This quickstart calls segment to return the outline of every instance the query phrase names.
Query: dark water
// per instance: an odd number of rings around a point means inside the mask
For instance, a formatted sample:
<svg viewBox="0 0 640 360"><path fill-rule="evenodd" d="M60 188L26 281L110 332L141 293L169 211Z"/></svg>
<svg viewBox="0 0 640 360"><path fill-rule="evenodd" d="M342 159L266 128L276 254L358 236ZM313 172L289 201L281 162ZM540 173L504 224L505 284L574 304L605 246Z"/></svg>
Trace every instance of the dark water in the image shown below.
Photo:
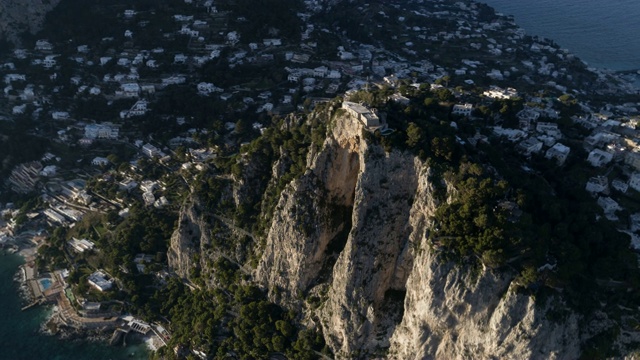
<svg viewBox="0 0 640 360"><path fill-rule="evenodd" d="M539 35L553 40L562 47L566 48L594 67L616 70L640 70L640 1L634 0L478 0L495 8L497 12L514 16L516 23L530 35Z"/></svg>
<svg viewBox="0 0 640 360"><path fill-rule="evenodd" d="M82 341L61 341L53 337L38 333L40 326L51 310L44 307L40 307L21 312L22 303L18 293L18 284L12 280L23 260L17 255L0 255L0 360L94 360L147 359L147 352L143 344L125 348L119 347L111 347L105 344Z"/></svg>

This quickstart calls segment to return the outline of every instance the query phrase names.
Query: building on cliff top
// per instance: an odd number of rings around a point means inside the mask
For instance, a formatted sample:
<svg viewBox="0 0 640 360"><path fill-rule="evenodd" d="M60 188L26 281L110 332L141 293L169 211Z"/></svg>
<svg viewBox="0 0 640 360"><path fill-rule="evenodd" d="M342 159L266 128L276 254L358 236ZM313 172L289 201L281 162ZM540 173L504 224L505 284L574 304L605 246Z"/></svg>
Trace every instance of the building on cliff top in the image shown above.
<svg viewBox="0 0 640 360"><path fill-rule="evenodd" d="M363 124L367 130L374 131L380 129L380 130L384 129L386 124L383 124L378 115L374 109L370 109L360 104L344 101L342 104L342 108L346 110L348 114L355 118Z"/></svg>

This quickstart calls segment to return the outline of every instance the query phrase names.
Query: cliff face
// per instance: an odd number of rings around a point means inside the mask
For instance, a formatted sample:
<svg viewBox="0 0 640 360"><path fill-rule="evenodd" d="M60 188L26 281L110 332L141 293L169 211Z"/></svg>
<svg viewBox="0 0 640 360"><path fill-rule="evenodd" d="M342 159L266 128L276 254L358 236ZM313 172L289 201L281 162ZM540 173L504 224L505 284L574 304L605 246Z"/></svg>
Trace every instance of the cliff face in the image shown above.
<svg viewBox="0 0 640 360"><path fill-rule="evenodd" d="M576 358L580 353L580 343L585 333L578 328L578 316L568 313L561 321L552 322L549 310L564 306L559 299L552 298L541 304L534 304L534 298L515 291L514 274L500 273L487 269L471 269L443 260L439 248L428 240L432 218L440 203L455 195L455 188L441 179L432 168L411 154L395 151L388 153L368 139L359 123L341 110L328 110L334 114L324 145L308 154L306 172L286 186L279 196L257 266L251 275L253 280L265 288L271 301L302 311L305 324L321 328L326 342L338 358L382 357L396 359L453 358ZM206 258L214 256L209 248L212 224L205 222L206 214L199 214L194 201L188 201L181 212L178 226L171 240L168 263L181 276L187 278L193 266L206 270ZM238 205L257 195L249 179L242 178L232 190L234 200ZM275 179L281 177L288 158L284 156L269 169ZM257 168L249 163L244 159L247 169ZM245 261L236 256L239 266Z"/></svg>
<svg viewBox="0 0 640 360"><path fill-rule="evenodd" d="M190 270L195 267L200 267L201 260L204 261L205 247L210 244L210 228L208 223L198 214L197 205L193 199L184 204L179 215L178 226L172 235L168 252L168 263L171 269L179 276L186 279L190 277Z"/></svg>
<svg viewBox="0 0 640 360"><path fill-rule="evenodd" d="M361 124L338 110L333 126L321 150L309 156L307 173L293 182L283 191L276 209L261 260L255 272L255 279L267 289L272 300L287 306L304 307L308 321L322 327L325 339L338 358L351 358L357 355L380 354L380 349L387 349L389 358L405 359L474 357L571 358L580 353L577 317L572 314L560 324L546 320L547 306L534 305L534 298L513 291L513 275L497 275L487 269L473 275L470 270L441 260L436 249L427 243L430 221L439 204L435 193L439 188L442 199L456 191L436 177L428 166L410 154L394 151L386 154L383 149L364 140Z"/></svg>
<svg viewBox="0 0 640 360"><path fill-rule="evenodd" d="M14 42L18 40L18 34L25 31L35 33L41 26L46 14L54 8L61 0L5 0L0 2L0 39L6 39Z"/></svg>
<svg viewBox="0 0 640 360"><path fill-rule="evenodd" d="M489 271L481 271L476 277L451 263L442 263L437 254L422 245L415 256L414 265L407 281L407 294L403 319L391 338L390 354L399 359L462 358L572 359L580 355L580 332L578 326L578 317L572 314L560 322L554 322L547 319L547 314L556 299L549 299L546 305L534 304L533 297L517 294L513 288L512 277L505 274L497 275Z"/></svg>
<svg viewBox="0 0 640 360"><path fill-rule="evenodd" d="M310 159L315 164L302 177L288 186L282 193L274 214L271 227L268 233L265 251L256 271L256 279L269 288L272 298L281 297L283 301L295 301L299 293L307 290L318 277L324 267L324 272L331 271L332 253L339 251L343 242L338 236L350 222L347 217L353 204L354 191L360 164L359 155L360 140L357 129L339 125L334 131L335 136L328 139L321 151Z"/></svg>

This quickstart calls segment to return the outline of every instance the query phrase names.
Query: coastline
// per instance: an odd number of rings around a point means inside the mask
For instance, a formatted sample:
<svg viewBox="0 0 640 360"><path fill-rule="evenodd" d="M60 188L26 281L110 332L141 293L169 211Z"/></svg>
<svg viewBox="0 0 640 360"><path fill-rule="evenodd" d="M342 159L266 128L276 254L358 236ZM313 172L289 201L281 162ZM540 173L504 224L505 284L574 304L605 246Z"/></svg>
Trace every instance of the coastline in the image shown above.
<svg viewBox="0 0 640 360"><path fill-rule="evenodd" d="M513 17L515 22L530 35L552 39L561 46L570 49L573 54L588 62L587 66L618 71L636 71L640 69L640 59L637 54L640 49L640 41L634 34L639 30L636 19L640 13L640 7L637 3L630 0L621 0L616 2L616 6L592 0L583 0L579 1L567 0L554 1L548 0L527 3L504 0L477 0L490 6L498 13L507 14Z"/></svg>
<svg viewBox="0 0 640 360"><path fill-rule="evenodd" d="M158 349L153 334L145 336L135 334L125 337L123 342L113 343L113 337L114 329L119 329L122 324L119 317L115 319L110 326L99 326L93 327L79 326L69 319L69 315L57 300L50 297L51 293L43 290L38 284L40 279L35 264L38 246L32 242L18 241L13 239L10 246L18 248L16 252L3 252L4 256L12 256L21 262L13 272L13 280L17 285L17 294L19 298L22 314L38 310L38 325L34 333L48 338L68 342L67 346L90 347L93 351L110 352L127 352L128 358L139 354L141 359L146 359L149 353Z"/></svg>
<svg viewBox="0 0 640 360"><path fill-rule="evenodd" d="M520 11L522 5L500 0L476 0L476 2L485 4L492 8L496 13L512 18L517 27L523 30L527 35L548 40L556 44L561 48L580 59L585 65L587 69L599 75L607 75L629 85L624 87L627 93L630 92L640 94L640 62L627 59L624 65L614 62L612 56L608 61L604 58L598 60L594 53L593 49L585 49L584 44L580 47L581 41L568 41L574 36L567 36L573 31L578 31L581 27L561 31L557 21L548 20L544 30L537 26L531 25L539 23L536 21L531 21L526 15L527 11ZM538 5L528 6L524 7L536 14L541 11ZM556 31L556 36L552 36L546 31L549 27ZM617 52L605 49L598 49L605 53L615 53ZM561 2L556 6L563 7L568 5ZM605 42L605 38L600 38L600 43ZM634 11L640 13L640 10L634 8ZM574 27L578 25L573 24ZM588 55L591 54L593 58Z"/></svg>

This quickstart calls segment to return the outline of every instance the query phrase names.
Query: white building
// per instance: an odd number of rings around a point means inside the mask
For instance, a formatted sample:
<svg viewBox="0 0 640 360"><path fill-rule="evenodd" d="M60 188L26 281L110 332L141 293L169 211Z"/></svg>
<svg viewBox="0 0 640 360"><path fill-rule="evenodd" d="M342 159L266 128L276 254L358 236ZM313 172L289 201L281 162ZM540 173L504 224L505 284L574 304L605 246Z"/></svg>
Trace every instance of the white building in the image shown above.
<svg viewBox="0 0 640 360"><path fill-rule="evenodd" d="M109 160L107 158L101 157L97 157L92 160L92 165L97 166L105 166L109 164Z"/></svg>
<svg viewBox="0 0 640 360"><path fill-rule="evenodd" d="M590 178L586 185L585 190L593 194L607 192L608 188L608 180L606 176L598 176Z"/></svg>
<svg viewBox="0 0 640 360"><path fill-rule="evenodd" d="M282 43L281 39L263 39L263 44L266 46L278 46L282 45Z"/></svg>
<svg viewBox="0 0 640 360"><path fill-rule="evenodd" d="M189 57L183 54L177 54L175 55L174 56L174 64L184 64L187 62L188 58Z"/></svg>
<svg viewBox="0 0 640 360"><path fill-rule="evenodd" d="M496 126L494 127L493 128L493 133L498 136L502 136L506 137L509 141L514 142L518 141L525 137L526 134L521 130L517 129L503 128L500 126Z"/></svg>
<svg viewBox="0 0 640 360"><path fill-rule="evenodd" d="M454 115L458 115L468 117L470 116L473 110L473 105L469 103L464 103L466 104L457 104L453 105L452 114Z"/></svg>
<svg viewBox="0 0 640 360"><path fill-rule="evenodd" d="M342 108L346 110L350 115L359 121L368 128L373 129L378 129L381 125L380 120L378 116L375 111L371 110L366 107L356 103L344 101L342 104Z"/></svg>
<svg viewBox="0 0 640 360"><path fill-rule="evenodd" d="M518 144L517 149L525 155L528 156L534 153L538 153L540 152L542 148L543 142L534 137L531 137L523 141Z"/></svg>
<svg viewBox="0 0 640 360"><path fill-rule="evenodd" d="M529 108L526 108L517 113L517 116L519 120L524 120L530 122L532 122L537 121L540 116L539 112Z"/></svg>
<svg viewBox="0 0 640 360"><path fill-rule="evenodd" d="M563 165L567 158L570 152L570 148L560 143L557 143L550 148L549 148L545 154L546 159L550 159L555 158L559 166Z"/></svg>
<svg viewBox="0 0 640 360"><path fill-rule="evenodd" d="M205 82L201 82L197 85L197 89L200 95L208 95L214 92L223 92L223 89L216 87L214 84Z"/></svg>
<svg viewBox="0 0 640 360"><path fill-rule="evenodd" d="M89 276L88 281L89 284L94 287L101 292L106 291L112 288L114 283L114 279L110 278L107 274L102 271L98 270Z"/></svg>
<svg viewBox="0 0 640 360"><path fill-rule="evenodd" d="M138 185L138 183L132 179L130 178L128 178L123 180L118 183L120 189L123 190L129 191L136 188Z"/></svg>
<svg viewBox="0 0 640 360"><path fill-rule="evenodd" d="M55 66L56 66L57 63L55 55L47 55L42 62L42 67L43 65L46 69L50 69Z"/></svg>
<svg viewBox="0 0 640 360"><path fill-rule="evenodd" d="M630 187L639 192L640 192L640 173L636 172L631 175L629 182L629 187Z"/></svg>
<svg viewBox="0 0 640 360"><path fill-rule="evenodd" d="M35 50L42 51L50 51L53 49L53 45L47 40L41 39L42 40L37 40L35 46Z"/></svg>
<svg viewBox="0 0 640 360"><path fill-rule="evenodd" d="M92 241L85 239L80 239L72 238L72 240L69 240L68 243L76 252L81 253L92 250L95 246L95 245Z"/></svg>
<svg viewBox="0 0 640 360"><path fill-rule="evenodd" d="M483 95L491 98L498 99L510 99L514 98L518 96L517 90L516 90L512 88L503 89L499 87L491 87L490 89L484 92L483 91Z"/></svg>
<svg viewBox="0 0 640 360"><path fill-rule="evenodd" d="M140 92L140 87L138 83L123 83L125 84L121 84L121 86L122 96L127 97L138 97Z"/></svg>
<svg viewBox="0 0 640 360"><path fill-rule="evenodd" d="M616 201L609 197L599 197L597 201L598 205L604 210L605 214L612 214L616 211L622 210L622 209Z"/></svg>
<svg viewBox="0 0 640 360"><path fill-rule="evenodd" d="M68 112L62 111L55 111L51 113L53 120L67 120L70 118L70 114Z"/></svg>
<svg viewBox="0 0 640 360"><path fill-rule="evenodd" d="M40 174L42 176L48 177L55 176L57 172L57 166L53 165L49 165L44 167Z"/></svg>
<svg viewBox="0 0 640 360"><path fill-rule="evenodd" d="M124 110L120 112L120 115L121 119L125 119L130 118L136 116L141 116L145 114L149 110L147 107L148 104L146 100L139 100L128 110Z"/></svg>
<svg viewBox="0 0 640 360"><path fill-rule="evenodd" d="M177 85L182 84L186 82L186 77L182 76L172 76L167 78L163 78L161 81L163 86L165 87L171 85Z"/></svg>
<svg viewBox="0 0 640 360"><path fill-rule="evenodd" d="M145 204L146 206L150 206L153 205L156 200L154 195L152 194L154 193L146 192L142 195Z"/></svg>
<svg viewBox="0 0 640 360"><path fill-rule="evenodd" d="M119 127L113 124L109 123L104 123L102 124L90 124L86 125L84 131L85 131L84 136L89 139L109 139L114 140L119 137Z"/></svg>
<svg viewBox="0 0 640 360"><path fill-rule="evenodd" d="M559 131L558 126L556 123L543 122L539 122L536 126L536 131L540 133L554 134Z"/></svg>
<svg viewBox="0 0 640 360"><path fill-rule="evenodd" d="M7 85L15 81L26 81L26 75L22 74L6 74L4 77L4 81Z"/></svg>
<svg viewBox="0 0 640 360"><path fill-rule="evenodd" d="M153 158L154 157L160 157L162 153L159 149L151 144L147 143L142 148L142 152L149 157Z"/></svg>
<svg viewBox="0 0 640 360"><path fill-rule="evenodd" d="M600 167L607 164L612 161L614 155L608 152L598 149L593 149L589 154L587 160L592 166L596 167Z"/></svg>
<svg viewBox="0 0 640 360"><path fill-rule="evenodd" d="M147 192L151 193L156 190L159 186L157 181L147 180L141 181L140 188L143 192Z"/></svg>
<svg viewBox="0 0 640 360"><path fill-rule="evenodd" d="M615 188L614 189L623 193L625 193L627 192L629 187L628 183L623 181L619 179L614 179L611 183L611 187Z"/></svg>

